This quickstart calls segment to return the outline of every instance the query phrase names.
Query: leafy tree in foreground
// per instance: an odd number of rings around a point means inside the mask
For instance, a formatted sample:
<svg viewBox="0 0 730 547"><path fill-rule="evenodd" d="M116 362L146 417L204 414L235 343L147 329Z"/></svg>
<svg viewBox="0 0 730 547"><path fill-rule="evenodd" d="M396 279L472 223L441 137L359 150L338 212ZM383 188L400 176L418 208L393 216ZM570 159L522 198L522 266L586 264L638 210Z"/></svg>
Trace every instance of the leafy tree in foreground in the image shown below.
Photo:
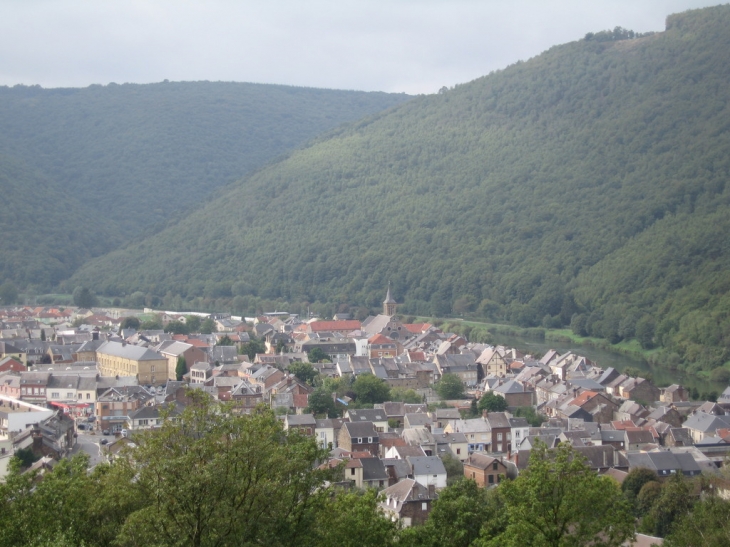
<svg viewBox="0 0 730 547"><path fill-rule="evenodd" d="M436 384L435 389L439 396L443 399L447 400L463 398L464 392L464 386L462 380L456 375L451 373L447 373L442 376L440 381Z"/></svg>
<svg viewBox="0 0 730 547"><path fill-rule="evenodd" d="M699 502L694 506L691 512L685 514L676 524L673 531L665 540L666 547L724 547L730 544L730 502L713 496Z"/></svg>
<svg viewBox="0 0 730 547"><path fill-rule="evenodd" d="M634 534L634 522L629 505L622 495L617 483L608 477L597 475L569 445L561 444L557 449L549 451L544 444L539 444L532 450L528 467L516 480L503 482L499 489L505 503L508 522L506 530L487 544L491 546L513 546L568 547L590 545L597 547L617 547Z"/></svg>
<svg viewBox="0 0 730 547"><path fill-rule="evenodd" d="M408 547L439 547L445 545L453 547L466 547L473 546L483 532L489 534L495 530L499 532L500 522L499 515L503 513L498 491L481 488L471 479L455 482L440 492L439 497L434 503L431 513L423 526L406 529L402 534L401 543Z"/></svg>
<svg viewBox="0 0 730 547"><path fill-rule="evenodd" d="M271 411L260 409L249 415L233 415L230 408L221 408L203 393L192 391L187 394L193 399L177 423L167 421L160 430L139 435L136 439L138 445L127 462L137 473L136 485L150 500L149 506L132 514L126 521L117 540L117 545L179 545L202 546L233 545L307 545L314 531L317 513L327 502L329 492L321 487L329 472L313 470L315 462L324 456L313 440L295 433L285 433L280 422Z"/></svg>
<svg viewBox="0 0 730 547"><path fill-rule="evenodd" d="M486 392L479 400L478 405L478 409L482 411L493 412L502 412L506 410L508 406L504 397L498 394L491 392Z"/></svg>
<svg viewBox="0 0 730 547"><path fill-rule="evenodd" d="M378 494L373 488L364 492L356 492L352 493L338 492L327 511L321 511L315 527L316 532L316 547L388 547L395 544L396 533L399 525L386 517L378 508Z"/></svg>
<svg viewBox="0 0 730 547"><path fill-rule="evenodd" d="M630 471L621 485L622 492L632 505L637 506L637 498L644 485L650 482L659 480L657 473L651 469L645 468L635 468Z"/></svg>

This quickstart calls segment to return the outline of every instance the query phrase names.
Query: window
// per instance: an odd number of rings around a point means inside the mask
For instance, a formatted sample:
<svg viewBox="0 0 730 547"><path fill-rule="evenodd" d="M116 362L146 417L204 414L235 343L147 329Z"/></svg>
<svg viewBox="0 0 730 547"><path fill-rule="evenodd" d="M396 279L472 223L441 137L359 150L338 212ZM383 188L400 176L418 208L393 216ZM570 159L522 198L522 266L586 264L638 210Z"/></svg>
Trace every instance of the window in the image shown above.
<svg viewBox="0 0 730 547"><path fill-rule="evenodd" d="M488 478L488 483L490 484L494 484L494 477L493 475L489 475Z"/></svg>
<svg viewBox="0 0 730 547"><path fill-rule="evenodd" d="M457 448L456 450L456 454L459 455L460 455L461 451L460 453L460 448Z"/></svg>
<svg viewBox="0 0 730 547"><path fill-rule="evenodd" d="M422 511L427 511L428 509L428 503L426 502L422 502Z"/></svg>
<svg viewBox="0 0 730 547"><path fill-rule="evenodd" d="M78 399L82 399L83 396L80 392L78 395Z"/></svg>
<svg viewBox="0 0 730 547"><path fill-rule="evenodd" d="M366 442L371 443L373 442L373 438L372 437L368 437L368 441Z"/></svg>
<svg viewBox="0 0 730 547"><path fill-rule="evenodd" d="M86 399L89 400L90 400L91 396L90 397L90 393L86 393Z"/></svg>
<svg viewBox="0 0 730 547"><path fill-rule="evenodd" d="M354 476L355 474L355 468L351 468L350 472L351 476Z"/></svg>
<svg viewBox="0 0 730 547"><path fill-rule="evenodd" d="M59 398L60 396L59 392L52 392L51 395L52 398Z"/></svg>
<svg viewBox="0 0 730 547"><path fill-rule="evenodd" d="M493 470L498 470L498 462L495 461L492 466Z"/></svg>
<svg viewBox="0 0 730 547"><path fill-rule="evenodd" d="M67 392L66 397L67 399L71 399L75 397L74 396L72 392Z"/></svg>
<svg viewBox="0 0 730 547"><path fill-rule="evenodd" d="M501 441L502 439L502 433L497 433L497 440Z"/></svg>

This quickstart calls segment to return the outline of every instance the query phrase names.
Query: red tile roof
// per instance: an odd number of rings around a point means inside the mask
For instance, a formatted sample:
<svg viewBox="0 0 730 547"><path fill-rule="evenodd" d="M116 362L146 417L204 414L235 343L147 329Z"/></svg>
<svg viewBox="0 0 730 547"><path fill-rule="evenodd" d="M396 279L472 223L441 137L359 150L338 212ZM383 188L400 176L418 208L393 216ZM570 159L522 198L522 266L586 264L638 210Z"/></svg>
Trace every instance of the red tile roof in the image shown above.
<svg viewBox="0 0 730 547"><path fill-rule="evenodd" d="M357 320L338 320L336 321L314 321L308 325L310 331L313 332L336 331L350 331L360 329L362 324Z"/></svg>

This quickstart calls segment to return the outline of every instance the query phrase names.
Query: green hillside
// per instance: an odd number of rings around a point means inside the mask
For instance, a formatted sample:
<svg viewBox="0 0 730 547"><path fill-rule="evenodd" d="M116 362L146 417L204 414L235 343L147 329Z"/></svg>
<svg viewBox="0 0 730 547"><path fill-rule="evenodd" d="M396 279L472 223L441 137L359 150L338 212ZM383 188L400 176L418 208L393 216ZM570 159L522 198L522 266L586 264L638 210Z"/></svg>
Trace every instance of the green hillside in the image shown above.
<svg viewBox="0 0 730 547"><path fill-rule="evenodd" d="M239 308L255 307L259 298L377 306L389 280L402 312L423 315L471 314L526 325L568 326L615 342L639 336L644 346L664 345L663 364L711 369L727 361L730 253L728 247L730 148L730 7L723 6L671 16L665 32L639 38L622 29L586 35L586 39L553 48L539 56L441 94L417 98L391 111L341 129L244 180L218 198L161 233L87 265L73 280L112 295L138 291L181 300L205 295Z"/></svg>
<svg viewBox="0 0 730 547"><path fill-rule="evenodd" d="M38 86L0 87L0 154L4 155L0 168L6 178L1 189L24 187L23 201L1 202L0 211L26 217L29 224L40 228L30 237L23 226L0 215L2 269L0 275L24 285L29 283L44 286L69 276L84 259L106 252L178 214L205 201L215 190L250 173L325 131L408 100L406 95L314 89L259 84L195 82L165 83L146 85L97 85L82 89L43 89ZM20 252L37 258L50 271L34 274L36 268L14 261L8 241L20 247ZM51 230L42 216L52 207L54 215L64 215L64 222ZM34 176L19 175L12 164L25 166ZM93 233L93 242L86 236L69 236L69 231Z"/></svg>

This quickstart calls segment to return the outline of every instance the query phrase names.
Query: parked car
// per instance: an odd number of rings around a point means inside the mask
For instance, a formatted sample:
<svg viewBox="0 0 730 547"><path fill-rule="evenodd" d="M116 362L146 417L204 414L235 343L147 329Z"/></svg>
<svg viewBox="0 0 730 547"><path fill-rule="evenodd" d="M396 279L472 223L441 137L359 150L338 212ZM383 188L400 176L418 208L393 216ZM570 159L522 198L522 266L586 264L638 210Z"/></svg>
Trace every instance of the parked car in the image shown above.
<svg viewBox="0 0 730 547"><path fill-rule="evenodd" d="M123 437L127 437L128 435L128 431L127 429L123 429L121 430L121 434Z"/></svg>
<svg viewBox="0 0 730 547"><path fill-rule="evenodd" d="M111 435L110 430L106 429L102 431L103 435Z"/></svg>
<svg viewBox="0 0 730 547"><path fill-rule="evenodd" d="M96 418L95 415L90 415L87 419L88 422L94 422Z"/></svg>
<svg viewBox="0 0 730 547"><path fill-rule="evenodd" d="M100 441L101 446L102 445L105 445L109 443L108 439L104 438L103 437Z"/></svg>
<svg viewBox="0 0 730 547"><path fill-rule="evenodd" d="M85 424L81 423L80 422L77 426L78 429L81 430L85 430L86 428Z"/></svg>

